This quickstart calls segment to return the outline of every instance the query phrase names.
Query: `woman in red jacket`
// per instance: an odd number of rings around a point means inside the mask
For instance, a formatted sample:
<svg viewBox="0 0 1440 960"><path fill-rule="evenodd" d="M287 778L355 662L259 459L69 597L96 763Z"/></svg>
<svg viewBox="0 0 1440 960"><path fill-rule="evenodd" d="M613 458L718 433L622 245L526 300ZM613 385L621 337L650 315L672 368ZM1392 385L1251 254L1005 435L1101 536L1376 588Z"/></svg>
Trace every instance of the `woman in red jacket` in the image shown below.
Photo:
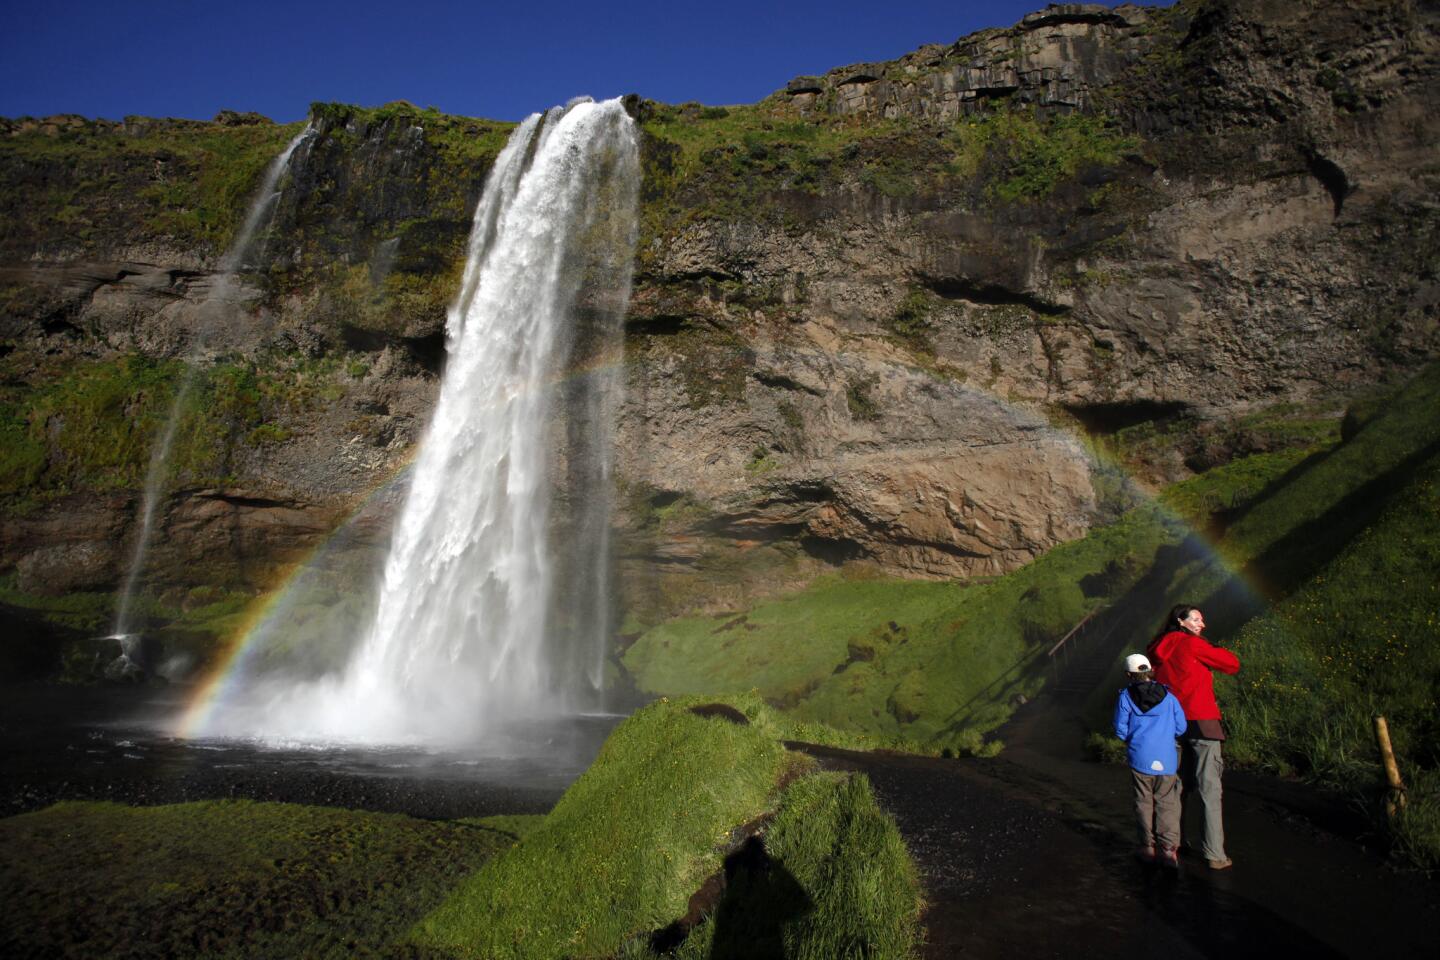
<svg viewBox="0 0 1440 960"><path fill-rule="evenodd" d="M1213 686L1213 669L1232 675L1241 667L1237 656L1209 643L1201 635L1205 625L1200 609L1186 603L1175 607L1147 649L1154 668L1155 679L1169 688L1176 696L1189 723L1182 739L1181 776L1185 800L1198 799L1204 825L1201 851L1211 869L1222 870L1233 865L1225 851L1221 806L1223 763L1221 745L1225 737ZM1186 802L1187 821L1196 804Z"/></svg>

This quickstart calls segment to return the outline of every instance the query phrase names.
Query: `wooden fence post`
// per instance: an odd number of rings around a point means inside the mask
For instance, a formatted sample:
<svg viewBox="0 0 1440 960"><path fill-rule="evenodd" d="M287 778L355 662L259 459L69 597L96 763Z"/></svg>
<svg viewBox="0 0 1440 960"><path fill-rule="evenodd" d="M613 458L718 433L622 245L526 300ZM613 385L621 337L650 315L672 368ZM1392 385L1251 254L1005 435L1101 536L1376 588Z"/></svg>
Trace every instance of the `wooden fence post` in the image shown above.
<svg viewBox="0 0 1440 960"><path fill-rule="evenodd" d="M1398 812L1406 807L1405 787L1401 779L1389 734L1387 721L1383 715L1377 715L1374 719L1375 732L1389 788L1386 803L1386 815L1393 819Z"/></svg>

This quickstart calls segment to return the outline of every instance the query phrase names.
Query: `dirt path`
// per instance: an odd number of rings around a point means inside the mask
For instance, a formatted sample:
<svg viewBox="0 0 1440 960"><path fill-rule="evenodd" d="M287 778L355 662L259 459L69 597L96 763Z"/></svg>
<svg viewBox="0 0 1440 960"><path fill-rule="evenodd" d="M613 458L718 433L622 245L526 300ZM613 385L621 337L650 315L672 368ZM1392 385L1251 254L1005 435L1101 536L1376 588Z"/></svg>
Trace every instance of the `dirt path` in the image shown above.
<svg viewBox="0 0 1440 960"><path fill-rule="evenodd" d="M894 815L922 874L929 906L925 917L927 958L1214 957L1434 957L1440 925L1440 884L1392 868L1357 843L1316 824L1335 812L1306 791L1287 792L1283 783L1232 774L1226 776L1227 845L1237 865L1230 871L1210 872L1202 861L1187 860L1178 877L1133 860L1128 781L1122 768L1082 760L1080 725L1043 700L1031 705L1007 730L1010 746L999 760L947 760L805 748L832 767L862 770L869 776L882 805Z"/></svg>

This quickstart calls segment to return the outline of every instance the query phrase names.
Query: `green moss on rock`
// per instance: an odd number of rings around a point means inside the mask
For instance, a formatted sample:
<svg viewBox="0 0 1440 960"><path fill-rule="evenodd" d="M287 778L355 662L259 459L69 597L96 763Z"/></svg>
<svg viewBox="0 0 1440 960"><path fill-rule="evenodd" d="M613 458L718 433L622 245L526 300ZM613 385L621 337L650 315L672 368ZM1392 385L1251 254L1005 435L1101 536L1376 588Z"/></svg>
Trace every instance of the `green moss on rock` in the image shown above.
<svg viewBox="0 0 1440 960"><path fill-rule="evenodd" d="M103 803L67 803L0 821L0 892L7 906L0 918L0 939L23 956L128 958L202 955L218 958L269 956L341 957L395 955L397 935L436 904L453 882L514 841L506 833L478 826L418 820L399 815L244 801L212 801L144 809Z"/></svg>
<svg viewBox="0 0 1440 960"><path fill-rule="evenodd" d="M58 250L159 241L179 247L197 247L216 256L228 246L265 169L302 125L263 123L236 125L194 121L129 118L123 124L75 119L64 124L31 120L11 121L9 135L0 137L0 179L11 185L0 202L0 252L22 260L37 250Z"/></svg>

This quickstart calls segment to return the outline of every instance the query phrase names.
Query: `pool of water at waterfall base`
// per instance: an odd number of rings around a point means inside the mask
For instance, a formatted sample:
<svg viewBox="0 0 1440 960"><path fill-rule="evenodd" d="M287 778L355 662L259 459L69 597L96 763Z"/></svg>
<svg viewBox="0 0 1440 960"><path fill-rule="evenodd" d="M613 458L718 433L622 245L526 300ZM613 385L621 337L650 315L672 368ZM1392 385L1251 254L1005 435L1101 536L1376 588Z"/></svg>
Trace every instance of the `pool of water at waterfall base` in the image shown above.
<svg viewBox="0 0 1440 960"><path fill-rule="evenodd" d="M596 756L606 736L623 717L615 713L558 717L511 727L468 747L437 750L414 746L372 746L178 738L171 732L191 690L180 686L78 687L51 685L11 685L0 693L0 815L14 815L65 800L103 800L144 805L230 798L301 803L443 818L546 812Z"/></svg>

